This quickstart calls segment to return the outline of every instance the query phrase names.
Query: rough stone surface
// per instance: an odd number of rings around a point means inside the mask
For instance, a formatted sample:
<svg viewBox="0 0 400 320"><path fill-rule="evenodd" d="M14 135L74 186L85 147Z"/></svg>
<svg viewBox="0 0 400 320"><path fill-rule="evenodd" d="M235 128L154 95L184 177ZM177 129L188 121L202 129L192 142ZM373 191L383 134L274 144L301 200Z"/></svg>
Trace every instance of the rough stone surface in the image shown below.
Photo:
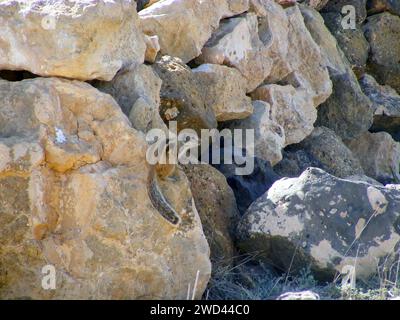
<svg viewBox="0 0 400 320"><path fill-rule="evenodd" d="M219 28L215 32L202 50L202 54L196 61L200 63L224 64L235 68L240 71L243 76L247 79L248 85L247 91L252 91L267 77L271 70L272 64L271 60L263 57L261 50L263 45L258 34L258 23L257 16L251 12L246 15L232 18L221 21Z"/></svg>
<svg viewBox="0 0 400 320"><path fill-rule="evenodd" d="M328 0L307 0L305 1L304 1L307 5L319 11L320 10L330 1Z"/></svg>
<svg viewBox="0 0 400 320"><path fill-rule="evenodd" d="M336 178L317 168L308 168L299 178L287 178L277 181L265 194L252 204L238 226L239 246L246 252L260 251L260 258L275 265L285 272L295 273L309 266L317 279L331 281L350 266L355 266L356 278L366 279L376 273L379 260L390 259L396 251L400 240L399 212L400 192L394 188L390 189L359 182Z"/></svg>
<svg viewBox="0 0 400 320"><path fill-rule="evenodd" d="M356 139L345 142L359 160L367 176L369 176L384 184L389 183L399 183L400 181L399 167L400 159L400 143L394 141L390 134L383 132L372 133L367 132Z"/></svg>
<svg viewBox="0 0 400 320"><path fill-rule="evenodd" d="M223 121L246 118L253 113L253 107L251 103L251 99L246 95L246 81L236 69L214 64L204 64L192 70L204 93L205 104L214 111L217 121Z"/></svg>
<svg viewBox="0 0 400 320"><path fill-rule="evenodd" d="M388 11L393 14L400 16L400 3L396 0L371 0L367 1L367 6L368 14L372 15L378 13L385 11Z"/></svg>
<svg viewBox="0 0 400 320"><path fill-rule="evenodd" d="M139 12L140 21L144 33L151 36L158 35L162 55L168 55L181 58L185 64L186 63L198 56L201 52L204 45L210 37L212 33L218 26L221 19L236 15L245 12L248 8L248 0L206 0L202 1L194 0L164 0L155 3Z"/></svg>
<svg viewBox="0 0 400 320"><path fill-rule="evenodd" d="M315 41L320 47L323 60L322 64L328 68L333 85L333 93L318 109L318 118L315 126L324 126L333 130L343 139L349 139L357 136L368 130L372 124L373 118L373 114L370 100L365 96L360 87L356 77L343 53L338 46L337 42L326 27L320 14L316 11L306 7L301 8L305 23Z"/></svg>
<svg viewBox="0 0 400 320"><path fill-rule="evenodd" d="M255 90L251 95L253 99L265 101L269 103L271 107L270 113L273 120L283 127L285 135L285 146L288 145L300 142L311 133L313 129L313 125L317 118L317 110L314 105L312 99L307 93L306 91L297 89L290 85L283 86L274 84L269 85L264 85Z"/></svg>
<svg viewBox="0 0 400 320"><path fill-rule="evenodd" d="M328 171L329 169L325 167L325 165L306 151L298 148L296 144L287 147L282 151L283 158L278 164L274 166L273 170L281 177L297 177L309 167L316 167Z"/></svg>
<svg viewBox="0 0 400 320"><path fill-rule="evenodd" d="M212 263L217 267L225 266L231 264L235 255L235 250L233 242L235 226L239 218L239 212L237 208L236 201L232 190L227 183L226 179L223 174L211 166L206 164L198 165L184 165L183 169L189 179L193 196L203 227L204 232L210 246L211 258Z"/></svg>
<svg viewBox="0 0 400 320"><path fill-rule="evenodd" d="M389 86L380 86L372 76L365 74L360 80L360 84L363 91L370 99L372 102L372 107L374 111L374 120L373 125L370 130L373 131L384 131L390 133L396 141L400 141L400 96L394 89Z"/></svg>
<svg viewBox="0 0 400 320"><path fill-rule="evenodd" d="M270 111L270 105L264 101L256 100L253 101L254 111L252 115L245 119L233 121L229 123L228 127L232 129L240 129L244 130L249 129L254 129L254 135L255 137L253 154L257 157L269 161L273 165L279 162L282 158L281 150L283 149L285 142L285 136L284 129L271 118Z"/></svg>
<svg viewBox="0 0 400 320"><path fill-rule="evenodd" d="M210 106L205 103L205 96L206 92L199 85L199 81L195 73L179 59L166 56L164 56L154 64L153 68L158 75L162 80L162 84L160 96L161 101L160 108L160 113L164 121L168 121L172 120L177 121L178 131L187 128L199 131L202 129L216 128L217 124L214 111Z"/></svg>
<svg viewBox="0 0 400 320"><path fill-rule="evenodd" d="M296 5L285 10L280 6L271 1L263 1L254 10L256 14L249 13L244 16L235 17L224 21L206 44L201 56L196 60L200 63L209 62L207 63L223 64L237 68L248 81L248 92L254 91L263 81L270 83L281 81L307 91L312 98L316 106L322 103L331 94L331 86L327 69L321 66L321 57L319 49L313 40L304 24L300 11ZM257 19L256 15L261 16Z"/></svg>
<svg viewBox="0 0 400 320"><path fill-rule="evenodd" d="M347 5L351 5L355 8L356 20L356 24L360 24L366 19L367 15L366 4L367 0L330 0L325 6L322 11L325 12L342 13L342 8ZM343 16L345 15L344 13Z"/></svg>
<svg viewBox="0 0 400 320"><path fill-rule="evenodd" d="M377 79L379 83L389 85L400 92L400 43L399 39L400 33L400 17L384 12L385 13L378 14L368 17L368 21L364 26L365 35L370 44L370 57L367 71Z"/></svg>
<svg viewBox="0 0 400 320"><path fill-rule="evenodd" d="M145 159L146 145L143 134L132 128L128 120L111 96L102 93L86 83L52 78L39 78L18 82L0 81L0 297L4 299L26 298L39 299L139 299L186 298L188 283L193 283L199 269L198 298L203 293L210 274L209 250L193 200L187 178L181 170L176 170L171 180L160 180L158 171L148 165ZM155 180L159 194L179 216L179 222L173 225L149 195L148 187L153 190ZM56 290L43 290L41 286L43 266L52 264L56 271Z"/></svg>
<svg viewBox="0 0 400 320"><path fill-rule="evenodd" d="M352 153L339 137L331 130L325 127L316 127L308 137L296 146L297 148L309 153L311 157L318 160L324 166L322 169L335 176L342 178L353 175L362 175L364 172L359 161Z"/></svg>
<svg viewBox="0 0 400 320"><path fill-rule="evenodd" d="M145 132L153 128L163 128L164 124L159 114L160 96L161 85L162 81L152 69L152 68L143 64L137 65L132 65L121 71L114 77L112 81L94 81L92 84L101 91L110 94L118 103L123 111L130 119L135 129Z"/></svg>
<svg viewBox="0 0 400 320"><path fill-rule="evenodd" d="M26 70L41 76L57 76L83 80L99 79L104 80L111 80L119 69L130 63L143 63L146 48L143 35L140 30L138 16L136 12L136 4L132 1L123 0L109 1L47 1L35 0L27 2L6 0L0 2L0 44L0 69L17 70Z"/></svg>
<svg viewBox="0 0 400 320"><path fill-rule="evenodd" d="M359 25L356 26L356 29L343 29L341 24L343 17L340 13L330 12L323 15L325 24L329 29L332 34L336 39L339 46L348 60L354 72L359 76L363 74L367 63L369 50L369 44L364 35L363 31Z"/></svg>

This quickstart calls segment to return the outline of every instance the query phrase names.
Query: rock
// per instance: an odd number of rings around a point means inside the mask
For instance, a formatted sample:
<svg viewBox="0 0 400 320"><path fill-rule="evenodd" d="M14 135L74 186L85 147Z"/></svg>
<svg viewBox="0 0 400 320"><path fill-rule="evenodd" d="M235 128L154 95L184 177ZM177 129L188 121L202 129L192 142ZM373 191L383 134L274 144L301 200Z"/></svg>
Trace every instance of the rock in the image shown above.
<svg viewBox="0 0 400 320"><path fill-rule="evenodd" d="M385 11L387 11L393 14L400 16L400 3L396 0L370 0L367 2L367 6L368 14L371 15Z"/></svg>
<svg viewBox="0 0 400 320"><path fill-rule="evenodd" d="M110 94L118 103L123 111L130 119L134 127L138 130L145 132L153 128L164 128L164 124L159 114L160 96L161 85L162 81L152 69L151 67L143 64L138 65L136 64L128 67L117 74L112 81L108 82L102 81L97 81L91 82L94 86L103 92Z"/></svg>
<svg viewBox="0 0 400 320"><path fill-rule="evenodd" d="M160 114L165 122L172 120L177 121L178 131L187 128L196 130L199 133L201 129L217 128L217 123L213 109L205 103L205 98L208 91L204 91L205 88L199 85L199 81L195 73L179 59L166 56L164 56L153 65L154 70L162 80L162 85L160 95L161 100L160 109Z"/></svg>
<svg viewBox="0 0 400 320"><path fill-rule="evenodd" d="M185 64L199 55L201 50L213 32L218 26L221 19L236 15L245 12L248 8L248 0L207 0L203 1L193 0L166 0L159 1L139 12L139 16L144 33L151 36L158 35L162 55L168 55L180 58Z"/></svg>
<svg viewBox="0 0 400 320"><path fill-rule="evenodd" d="M283 86L275 84L264 85L255 90L251 95L253 99L265 101L269 103L271 107L270 113L273 120L284 128L285 140L284 146L300 142L311 133L313 129L313 125L317 118L317 110L314 105L311 97L303 90L297 89L290 85Z"/></svg>
<svg viewBox="0 0 400 320"><path fill-rule="evenodd" d="M318 12L304 6L301 8L305 23L313 38L320 48L323 59L322 65L328 67L331 80L333 84L333 93L322 105L318 107L318 118L314 126L324 126L330 128L343 139L348 139L356 137L369 129L372 124L373 118L373 114L370 100L364 95L352 70L342 51L337 47L337 42L326 27L322 18Z"/></svg>
<svg viewBox="0 0 400 320"><path fill-rule="evenodd" d="M145 61L150 63L154 63L156 59L157 55L160 50L160 44L159 46L158 36L149 36L145 35L146 48L145 57Z"/></svg>
<svg viewBox="0 0 400 320"><path fill-rule="evenodd" d="M131 63L140 63L144 62L145 46L144 39L139 27L139 21L135 8L136 4L132 1L79 1L71 2L61 1L45 2L38 0L33 0L28 3L17 1L0 1L0 24L3 26L0 31L0 69L15 70L26 70L41 76L56 76L84 80L100 79L108 81L112 79L119 69Z"/></svg>
<svg viewBox="0 0 400 320"><path fill-rule="evenodd" d="M184 165L183 169L189 179L193 196L202 224L204 232L210 246L211 256L211 260L215 268L226 266L231 264L235 255L235 249L233 243L234 231L239 217L239 213L233 191L226 182L226 178L217 170L209 165L202 164L198 165Z"/></svg>
<svg viewBox="0 0 400 320"><path fill-rule="evenodd" d="M258 34L258 24L257 15L250 13L243 16L222 20L218 28L207 42L202 50L201 56L195 60L199 63L223 64L237 69L247 81L247 92L252 91L267 77L271 70L272 62L269 58L264 58L261 52L262 44Z"/></svg>
<svg viewBox="0 0 400 320"><path fill-rule="evenodd" d="M350 5L354 7L356 16L356 23L358 24L362 24L366 18L367 17L367 13L366 6L367 0L330 0L324 7L322 11L323 12L330 12L342 14L342 8L345 6ZM343 18L345 16L344 12L343 14Z"/></svg>
<svg viewBox="0 0 400 320"><path fill-rule="evenodd" d="M298 177L305 170L310 167L315 167L320 168L324 170L328 170L323 163L304 150L298 148L296 144L286 147L282 153L283 154L283 158L278 164L274 166L273 170L275 171L278 176L285 177Z"/></svg>
<svg viewBox="0 0 400 320"><path fill-rule="evenodd" d="M329 99L318 109L318 119L315 125L325 126L335 131L335 133L343 139L348 139L355 138L367 130L373 124L373 114L369 98L364 95L353 73L347 73L339 75L332 75L331 79L333 83L333 93Z"/></svg>
<svg viewBox="0 0 400 320"><path fill-rule="evenodd" d="M381 131L385 131L391 134L394 139L398 141L400 140L400 132L399 128L400 124L400 96L394 89L389 86L380 86L372 76L365 74L360 80L360 85L364 93L369 97L372 102L372 107L374 111L374 120L373 125L370 130L376 132Z"/></svg>
<svg viewBox="0 0 400 320"><path fill-rule="evenodd" d="M310 135L295 147L304 151L310 154L312 158L316 159L323 164L323 169L333 175L342 178L353 175L360 175L364 174L363 170L359 161L352 153L339 137L331 130L325 127L316 127Z"/></svg>
<svg viewBox="0 0 400 320"><path fill-rule="evenodd" d="M187 178L181 170L176 170L169 181L160 180L157 169L148 165L145 156L147 146L143 134L132 128L128 120L111 96L100 92L87 83L51 78L37 78L18 82L0 81L0 284L0 299L140 299L184 299L187 294L188 283L193 283L199 270L197 297L201 296L210 275L209 250L193 200ZM41 285L43 277L42 268L48 265L54 266L56 273L56 290L43 290ZM179 222L174 225L154 198L157 193L179 217ZM150 199L148 188L153 191Z"/></svg>
<svg viewBox="0 0 400 320"><path fill-rule="evenodd" d="M356 26L356 29L344 29L341 24L343 18L340 12L330 12L324 14L324 21L326 25L329 29L332 34L336 39L339 46L348 60L352 68L356 75L361 76L364 72L368 58L369 48L369 44L364 35L363 31L359 25Z"/></svg>
<svg viewBox="0 0 400 320"><path fill-rule="evenodd" d="M222 21L219 28L205 45L202 51L202 55L196 59L197 63L205 63L224 64L238 69L247 80L248 84L248 92L252 91L264 82L271 83L281 81L306 90L313 100L315 105L322 103L330 95L331 85L327 70L321 66L321 57L319 49L311 37L305 26L300 11L296 5L285 10L280 6L271 1L252 1L252 8L255 12ZM307 55L302 54L307 50Z"/></svg>
<svg viewBox="0 0 400 320"><path fill-rule="evenodd" d="M311 291L302 291L300 292L287 292L285 293L280 295L276 300L320 300L320 296L317 294Z"/></svg>
<svg viewBox="0 0 400 320"><path fill-rule="evenodd" d="M306 0L305 3L309 6L319 11L320 10L327 4L329 0Z"/></svg>
<svg viewBox="0 0 400 320"><path fill-rule="evenodd" d="M291 72L280 82L291 85L296 88L305 91L312 100L315 108L323 103L332 94L332 84L330 80L328 70L324 64L324 56L317 42L313 38L312 33L308 29L307 21L303 16L298 6L294 6L286 10L288 16L289 26L289 33L288 37L289 45L287 59L290 64ZM319 13L314 10L317 15Z"/></svg>
<svg viewBox="0 0 400 320"><path fill-rule="evenodd" d="M252 173L248 175L236 175L235 170L237 166L236 164L227 164L223 163L219 164L213 164L213 166L221 172L226 178L229 185L232 189L235 195L238 208L241 214L243 214L252 202L256 200L260 196L266 192L274 182L280 178L273 170L269 162L258 158L254 158L254 169ZM225 152L221 149L221 153Z"/></svg>
<svg viewBox="0 0 400 320"><path fill-rule="evenodd" d="M279 162L282 158L281 150L283 149L285 142L285 136L284 129L271 118L270 113L270 106L268 103L258 100L253 101L254 111L252 115L245 119L229 122L228 127L233 130L238 129L246 130L247 129L254 129L255 140L254 143L254 152L255 156L261 159L268 161L273 165Z"/></svg>
<svg viewBox="0 0 400 320"><path fill-rule="evenodd" d="M357 278L366 280L377 272L376 268L380 259L389 261L396 251L400 238L399 215L400 195L399 190L370 185L364 182L358 182L337 178L317 168L308 168L299 178L287 178L277 181L266 193L250 206L238 226L238 245L245 252L260 252L259 258L267 262L273 261L274 265L285 272L296 273L309 266L317 280L332 281L334 276L344 272L347 268L355 266L355 274Z"/></svg>
<svg viewBox="0 0 400 320"><path fill-rule="evenodd" d="M368 184L382 186L383 188L383 184L382 184L374 179L364 175L354 175L346 177L346 181L347 180L358 182L364 182Z"/></svg>
<svg viewBox="0 0 400 320"><path fill-rule="evenodd" d="M223 121L246 118L253 113L253 108L250 98L246 96L246 81L236 69L214 64L204 64L194 69L193 68L194 76L199 80L199 85L204 92L205 104L214 111L217 121Z"/></svg>
<svg viewBox="0 0 400 320"><path fill-rule="evenodd" d="M365 36L370 44L370 57L367 71L376 78L379 83L389 85L400 92L400 42L398 41L400 33L400 17L384 12L385 13L378 14L368 17L368 20L364 27Z"/></svg>
<svg viewBox="0 0 400 320"><path fill-rule="evenodd" d="M346 143L355 156L359 159L364 170L367 175L384 184L393 182L398 183L400 182L399 168L400 158L400 143L393 140L389 133L383 132L372 133L367 132L353 140L346 141Z"/></svg>

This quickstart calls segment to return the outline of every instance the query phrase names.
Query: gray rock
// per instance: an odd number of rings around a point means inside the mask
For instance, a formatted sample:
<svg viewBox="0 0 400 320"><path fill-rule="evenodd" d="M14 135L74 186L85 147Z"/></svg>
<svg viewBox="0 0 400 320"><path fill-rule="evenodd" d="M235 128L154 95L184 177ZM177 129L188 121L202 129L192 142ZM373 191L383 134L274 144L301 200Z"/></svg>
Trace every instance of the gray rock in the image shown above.
<svg viewBox="0 0 400 320"><path fill-rule="evenodd" d="M370 57L368 65L367 72L373 75L379 83L389 85L400 92L400 43L399 39L400 35L400 17L384 12L385 13L378 14L368 17L368 20L363 29L364 29L365 35L370 44Z"/></svg>
<svg viewBox="0 0 400 320"><path fill-rule="evenodd" d="M348 61L338 46L336 40L331 34L325 25L321 15L316 11L302 5L301 10L307 27L315 41L319 46L324 59L324 65L328 67L333 87L333 93L322 105L318 107L318 117L315 126L324 126L333 130L343 139L349 139L357 136L369 129L373 120L373 113L370 100L364 94L361 89Z"/></svg>
<svg viewBox="0 0 400 320"><path fill-rule="evenodd" d="M369 15L371 15L385 11L387 11L393 14L398 15L400 16L400 2L397 0L369 0L367 3L367 10Z"/></svg>
<svg viewBox="0 0 400 320"><path fill-rule="evenodd" d="M318 127L304 140L295 146L297 150L301 149L310 155L312 159L315 159L323 165L322 169L335 176L343 178L352 175L356 175L365 174L358 159L354 156L350 150L336 134L331 130L325 127Z"/></svg>
<svg viewBox="0 0 400 320"><path fill-rule="evenodd" d="M367 0L330 0L324 7L321 12L329 12L340 13L341 15L342 8L347 5L351 5L355 7L356 19L357 24L360 24L366 19L367 15L366 4Z"/></svg>
<svg viewBox="0 0 400 320"><path fill-rule="evenodd" d="M372 76L365 74L360 80L360 85L365 94L370 98L374 112L374 118L373 125L370 130L374 132L384 131L390 133L396 141L400 141L400 96L394 89L389 86L380 86Z"/></svg>
<svg viewBox="0 0 400 320"><path fill-rule="evenodd" d="M356 278L365 279L377 272L376 267L380 259L391 259L399 244L400 236L400 190L337 178L317 168L309 168L298 178L286 178L278 181L261 197L250 206L238 226L238 246L245 252L260 252L259 256L261 260L272 263L283 271L296 273L309 266L316 279L333 281L334 276L354 265Z"/></svg>
<svg viewBox="0 0 400 320"><path fill-rule="evenodd" d="M355 156L359 159L362 166L366 174L371 177L384 184L389 183L399 183L400 181L399 169L400 157L400 143L396 142L387 132L381 132L373 133L367 132L357 138L352 140L346 141L346 143Z"/></svg>
<svg viewBox="0 0 400 320"><path fill-rule="evenodd" d="M365 69L368 57L369 47L369 43L365 38L364 33L359 25L357 25L356 29L343 29L341 22L343 17L340 13L334 12L328 12L323 15L325 23L328 28L337 41L344 54L348 60L354 72L358 75L362 75Z"/></svg>

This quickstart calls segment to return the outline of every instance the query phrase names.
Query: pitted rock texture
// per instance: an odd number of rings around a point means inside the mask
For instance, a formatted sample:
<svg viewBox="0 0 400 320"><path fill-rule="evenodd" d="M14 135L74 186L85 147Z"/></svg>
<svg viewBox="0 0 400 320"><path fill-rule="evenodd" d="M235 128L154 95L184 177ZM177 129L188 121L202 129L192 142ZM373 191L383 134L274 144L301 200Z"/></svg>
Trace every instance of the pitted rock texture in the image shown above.
<svg viewBox="0 0 400 320"><path fill-rule="evenodd" d="M202 229L186 176L178 169L172 180L158 183L161 192L180 217L179 225L173 225L165 219L150 200L147 187L153 170L145 160L146 144L143 135L131 127L129 121L112 98L85 83L54 78L38 78L19 82L0 81L0 225L0 297L10 299L20 298L45 299L139 299L186 298L188 284L193 282L199 270L198 297L203 292L210 274L209 248ZM56 270L56 290L42 290L42 267L51 264Z"/></svg>
<svg viewBox="0 0 400 320"><path fill-rule="evenodd" d="M34 0L29 2L20 0L8 0L0 2L0 44L0 69L15 70L26 70L41 76L56 76L84 80L100 79L110 81L118 70L130 63L143 63L146 46L143 35L140 30L139 21L136 11L136 5L133 1L125 0L107 1L103 0L75 1L48 1Z"/></svg>
<svg viewBox="0 0 400 320"><path fill-rule="evenodd" d="M376 273L376 267L380 259L391 259L399 246L400 236L400 215L399 211L400 199L400 191L365 183L336 178L317 168L308 168L299 178L285 178L278 181L261 197L250 206L238 227L239 247L246 252L260 252L261 259L270 262L285 272L297 273L303 268L310 267L318 279L331 281L348 266L355 266L356 278L365 279Z"/></svg>

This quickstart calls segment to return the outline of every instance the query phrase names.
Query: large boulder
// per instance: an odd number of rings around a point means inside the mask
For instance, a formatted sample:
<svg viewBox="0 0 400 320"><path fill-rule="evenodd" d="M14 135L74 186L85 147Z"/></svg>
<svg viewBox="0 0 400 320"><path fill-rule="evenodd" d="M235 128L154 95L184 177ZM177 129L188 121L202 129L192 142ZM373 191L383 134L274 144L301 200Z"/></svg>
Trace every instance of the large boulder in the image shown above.
<svg viewBox="0 0 400 320"><path fill-rule="evenodd" d="M372 76L365 74L360 80L360 85L363 91L371 100L374 113L374 121L370 131L384 131L390 133L396 141L400 141L400 96L394 89L389 86L380 86Z"/></svg>
<svg viewBox="0 0 400 320"><path fill-rule="evenodd" d="M0 1L0 44L0 69L17 70L26 70L41 76L56 76L84 80L98 79L110 81L119 69L131 63L143 63L146 48L143 35L140 29L138 16L136 12L136 5L134 1L127 0L105 1L48 1L36 0L28 1Z"/></svg>
<svg viewBox="0 0 400 320"><path fill-rule="evenodd" d="M318 117L316 123L317 126L324 126L333 130L343 139L350 139L359 135L368 130L372 124L373 118L373 112L371 106L371 101L365 96L360 87L356 77L343 53L338 46L336 40L329 31L325 25L321 15L313 9L302 6L301 9L305 23L313 38L320 47L323 60L322 64L328 68L333 85L333 93L318 109Z"/></svg>
<svg viewBox="0 0 400 320"><path fill-rule="evenodd" d="M400 31L400 17L386 12L368 17L368 21L364 26L365 35L370 44L370 57L367 72L371 74L377 79L379 83L389 85L395 89L400 93L400 43L399 39Z"/></svg>
<svg viewBox="0 0 400 320"><path fill-rule="evenodd" d="M152 69L151 67L143 64L133 64L123 70L119 71L112 81L93 81L92 84L101 91L110 94L117 102L123 111L130 119L134 128L143 132L146 132L153 128L163 128L164 124L159 114L160 96L161 85L162 81Z"/></svg>
<svg viewBox="0 0 400 320"><path fill-rule="evenodd" d="M185 64L199 55L201 50L213 32L218 26L221 19L236 15L244 12L249 8L248 0L206 0L202 1L194 0L164 0L155 3L139 12L140 21L144 33L151 36L158 35L162 55L168 55L181 58Z"/></svg>
<svg viewBox="0 0 400 320"><path fill-rule="evenodd" d="M285 272L296 273L309 266L317 279L331 281L342 272L347 273L350 267L355 269L356 278L365 279L376 274L380 259L390 261L399 246L400 236L400 192L394 188L386 188L362 182L358 182L337 178L317 168L310 168L297 178L285 178L278 181L261 197L249 207L238 226L238 245L244 252L259 252L260 259L271 263Z"/></svg>
<svg viewBox="0 0 400 320"><path fill-rule="evenodd" d="M359 159L362 166L366 174L371 177L382 183L400 183L400 175L399 171L400 157L400 143L393 140L393 138L387 132L381 132L373 133L367 132L358 137L358 138L346 141L346 143L355 156Z"/></svg>
<svg viewBox="0 0 400 320"><path fill-rule="evenodd" d="M148 165L145 156L147 147L143 134L132 128L128 120L111 96L100 92L87 83L51 78L38 78L19 82L0 81L0 297L4 299L28 298L37 299L147 299L186 298L189 283L193 283L199 271L197 297L201 296L210 275L209 250L193 200L186 175L178 169L171 173L171 179L163 179L159 169ZM55 266L56 290L42 289L43 268L48 265Z"/></svg>
<svg viewBox="0 0 400 320"><path fill-rule="evenodd" d="M218 268L232 264L235 254L235 250L233 242L235 228L239 218L239 213L233 191L229 186L224 175L210 165L203 164L197 165L184 165L183 169L189 180L192 193L202 224L204 232L210 246L211 260L214 266Z"/></svg>
<svg viewBox="0 0 400 320"><path fill-rule="evenodd" d="M177 126L179 131L183 129L195 129L199 134L201 129L217 128L217 123L214 111L211 106L205 103L205 99L208 89L200 86L198 78L194 72L178 58L173 58L169 56L164 56L152 66L154 70L162 80L160 96L160 112L161 116L165 122L173 120L177 122Z"/></svg>
<svg viewBox="0 0 400 320"><path fill-rule="evenodd" d="M232 121L226 126L232 130L239 129L245 130L250 129L254 129L254 149L253 154L257 157L269 161L273 165L277 164L282 158L282 150L285 144L285 133L283 128L271 118L271 109L269 104L263 101L256 100L253 101L254 113L245 119Z"/></svg>
<svg viewBox="0 0 400 320"><path fill-rule="evenodd" d="M246 118L253 113L253 107L251 103L251 99L246 95L246 81L237 69L215 64L204 64L192 70L199 83L199 88L204 91L204 100L206 105L214 111L217 121L223 121Z"/></svg>

